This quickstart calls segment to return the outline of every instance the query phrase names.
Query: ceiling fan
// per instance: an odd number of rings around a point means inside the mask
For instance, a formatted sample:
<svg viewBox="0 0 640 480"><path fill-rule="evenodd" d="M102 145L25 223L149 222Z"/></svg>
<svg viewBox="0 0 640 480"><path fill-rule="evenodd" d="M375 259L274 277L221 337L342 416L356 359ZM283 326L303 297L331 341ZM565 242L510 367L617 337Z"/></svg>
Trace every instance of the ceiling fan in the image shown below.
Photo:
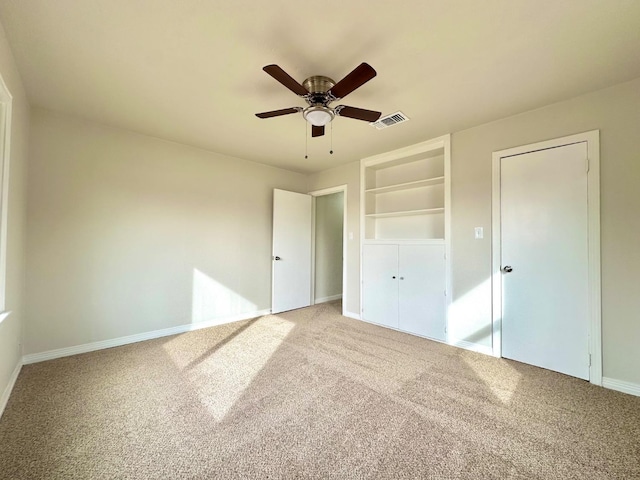
<svg viewBox="0 0 640 480"><path fill-rule="evenodd" d="M323 76L311 76L300 84L277 65L273 64L263 67L264 71L290 90L304 99L310 105L306 108L294 107L255 114L260 118L268 118L302 112L303 116L312 126L312 137L324 136L325 125L331 122L336 116L340 116L374 123L381 116L381 112L374 111L342 105L334 107L328 106L333 102L343 98L376 76L376 71L366 63L362 63L337 83L329 77Z"/></svg>

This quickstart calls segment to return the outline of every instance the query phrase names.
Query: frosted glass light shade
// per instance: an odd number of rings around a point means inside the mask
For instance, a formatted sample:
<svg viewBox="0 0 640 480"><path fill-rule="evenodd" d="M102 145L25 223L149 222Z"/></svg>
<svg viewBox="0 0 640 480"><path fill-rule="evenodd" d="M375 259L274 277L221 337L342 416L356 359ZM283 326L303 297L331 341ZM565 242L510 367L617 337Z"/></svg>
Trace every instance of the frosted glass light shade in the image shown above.
<svg viewBox="0 0 640 480"><path fill-rule="evenodd" d="M330 108L321 106L311 106L304 110L303 115L306 120L311 124L315 126L323 126L331 122L334 117L334 113Z"/></svg>

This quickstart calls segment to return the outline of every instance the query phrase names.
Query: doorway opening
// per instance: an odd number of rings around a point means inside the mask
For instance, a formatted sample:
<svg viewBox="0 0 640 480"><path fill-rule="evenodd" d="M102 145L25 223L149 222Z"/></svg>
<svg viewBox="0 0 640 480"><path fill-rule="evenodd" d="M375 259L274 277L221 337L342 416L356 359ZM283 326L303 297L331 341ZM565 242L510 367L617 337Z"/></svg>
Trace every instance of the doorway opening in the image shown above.
<svg viewBox="0 0 640 480"><path fill-rule="evenodd" d="M346 289L346 237L347 185L343 185L316 191L310 193L313 199L312 216L312 252L311 291L312 305L341 299L343 316L345 311Z"/></svg>

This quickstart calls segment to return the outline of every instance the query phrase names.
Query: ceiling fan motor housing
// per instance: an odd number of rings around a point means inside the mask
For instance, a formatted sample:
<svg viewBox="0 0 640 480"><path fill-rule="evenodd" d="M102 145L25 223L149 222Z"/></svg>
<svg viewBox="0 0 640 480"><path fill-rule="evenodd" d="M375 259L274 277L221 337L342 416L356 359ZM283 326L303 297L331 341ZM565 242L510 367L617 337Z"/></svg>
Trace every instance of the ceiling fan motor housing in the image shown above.
<svg viewBox="0 0 640 480"><path fill-rule="evenodd" d="M328 77L324 76L313 76L306 79L302 84L304 88L311 93L325 93L329 90L335 85L335 81Z"/></svg>
<svg viewBox="0 0 640 480"><path fill-rule="evenodd" d="M310 123L315 126L323 126L332 121L335 115L334 111L327 105L336 98L327 93L335 84L333 80L325 76L313 76L306 79L301 85L310 93L304 97L310 106L303 110L303 117Z"/></svg>

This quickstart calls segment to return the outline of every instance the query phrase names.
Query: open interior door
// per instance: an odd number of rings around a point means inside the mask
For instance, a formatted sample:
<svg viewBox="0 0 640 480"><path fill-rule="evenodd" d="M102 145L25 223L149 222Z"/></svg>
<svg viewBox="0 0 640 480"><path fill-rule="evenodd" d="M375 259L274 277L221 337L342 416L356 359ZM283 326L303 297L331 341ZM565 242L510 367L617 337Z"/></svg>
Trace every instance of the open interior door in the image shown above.
<svg viewBox="0 0 640 480"><path fill-rule="evenodd" d="M277 313L311 305L311 270L312 260L311 245L312 223L312 197L308 195L276 189L274 189L272 271L272 312Z"/></svg>

